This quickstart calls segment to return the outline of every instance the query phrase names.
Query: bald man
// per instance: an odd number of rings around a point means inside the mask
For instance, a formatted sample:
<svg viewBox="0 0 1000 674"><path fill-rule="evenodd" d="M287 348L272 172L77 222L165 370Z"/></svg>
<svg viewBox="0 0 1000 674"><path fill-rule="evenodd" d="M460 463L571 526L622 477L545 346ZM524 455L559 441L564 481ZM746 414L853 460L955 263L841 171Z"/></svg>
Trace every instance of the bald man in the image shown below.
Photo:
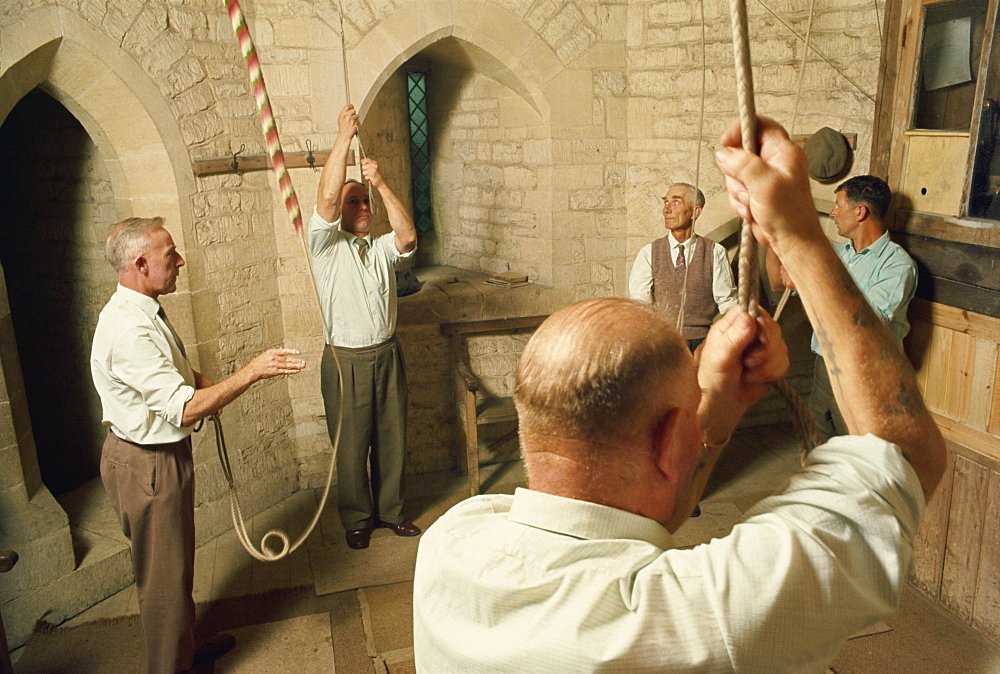
<svg viewBox="0 0 1000 674"><path fill-rule="evenodd" d="M797 283L828 357L835 393L843 400L851 433L816 448L782 490L753 507L729 535L692 549L676 549L670 536L691 512L719 455L742 414L789 365L777 325L764 313L756 322L741 310L731 310L711 327L696 364L678 333L659 316L626 299L590 299L555 312L530 338L517 369L515 396L529 487L508 495L480 495L455 506L426 531L419 547L414 582L414 646L418 671L592 671L598 669L680 671L823 671L848 636L895 611L926 496L934 490L944 466L944 444L915 387L914 374L882 321L878 320L822 234L809 193L804 155L777 124L761 119L761 159L741 150L738 123L725 134L719 158L737 212L752 219L756 237L773 247Z"/></svg>

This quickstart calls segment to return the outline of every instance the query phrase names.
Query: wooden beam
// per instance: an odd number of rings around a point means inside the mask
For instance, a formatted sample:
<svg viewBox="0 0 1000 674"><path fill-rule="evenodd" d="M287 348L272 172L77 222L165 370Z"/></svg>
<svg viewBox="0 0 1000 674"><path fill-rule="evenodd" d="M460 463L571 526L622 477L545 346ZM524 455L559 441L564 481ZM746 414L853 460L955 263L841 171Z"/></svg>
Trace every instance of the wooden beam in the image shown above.
<svg viewBox="0 0 1000 674"><path fill-rule="evenodd" d="M813 134L796 134L790 136L791 140L796 143L799 147L803 147L808 140ZM845 138L849 147L853 150L855 150L857 146L857 134L853 133L849 134L842 134Z"/></svg>
<svg viewBox="0 0 1000 674"><path fill-rule="evenodd" d="M194 172L197 177L267 170L273 168L268 154L240 155L236 157L238 167L235 171L232 165L234 160L233 156L193 161ZM312 151L313 163L308 162L309 152L284 152L285 164L287 168L313 168L322 169L329 155L329 151ZM348 158L348 166L355 166L354 151L350 150Z"/></svg>
<svg viewBox="0 0 1000 674"><path fill-rule="evenodd" d="M877 88L869 167L869 173L888 181L892 146L893 116L895 112L894 95L898 79L900 32L902 24L901 19L904 0L887 0L884 7L883 22L885 33L881 44L880 63Z"/></svg>
<svg viewBox="0 0 1000 674"><path fill-rule="evenodd" d="M533 327L537 327L548 315L530 316L497 319L440 324L440 331L442 335L446 335L512 330Z"/></svg>
<svg viewBox="0 0 1000 674"><path fill-rule="evenodd" d="M1000 227L996 221L986 221L899 209L896 213L891 229L896 232L916 235L996 249L1000 249Z"/></svg>

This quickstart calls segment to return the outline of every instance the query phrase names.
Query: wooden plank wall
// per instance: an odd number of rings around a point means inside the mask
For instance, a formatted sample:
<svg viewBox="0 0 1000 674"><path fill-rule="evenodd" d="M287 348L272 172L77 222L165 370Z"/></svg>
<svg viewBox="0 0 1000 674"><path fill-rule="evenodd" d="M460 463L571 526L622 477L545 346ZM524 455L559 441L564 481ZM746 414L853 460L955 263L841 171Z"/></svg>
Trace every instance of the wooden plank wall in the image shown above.
<svg viewBox="0 0 1000 674"><path fill-rule="evenodd" d="M907 352L917 370L919 386L946 439L950 453L945 478L928 505L927 513L915 542L915 563L909 580L913 586L983 634L1000 644L1000 520L1000 336L1000 320L939 304L918 299L911 304L910 315L912 330L906 342Z"/></svg>

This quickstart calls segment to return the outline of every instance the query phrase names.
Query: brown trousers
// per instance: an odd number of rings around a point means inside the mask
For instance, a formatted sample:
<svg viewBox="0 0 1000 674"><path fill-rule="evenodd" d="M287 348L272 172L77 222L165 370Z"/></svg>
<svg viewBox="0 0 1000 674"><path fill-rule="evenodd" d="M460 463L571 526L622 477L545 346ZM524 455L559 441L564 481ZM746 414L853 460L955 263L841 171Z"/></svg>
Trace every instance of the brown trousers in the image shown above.
<svg viewBox="0 0 1000 674"><path fill-rule="evenodd" d="M191 668L194 654L194 604L192 596L194 559L194 472L190 437L180 442L157 445L139 445L120 439L110 430L102 450L101 475L103 483L126 536L130 540L141 620L145 641L147 673L172 673Z"/></svg>
<svg viewBox="0 0 1000 674"><path fill-rule="evenodd" d="M344 379L343 428L336 458L338 489L338 505L341 522L347 531L359 529L374 523L375 519L394 524L403 523L404 467L406 439L407 384L402 354L396 338L365 349L336 347ZM337 370L330 345L324 351L321 366L321 383L329 433L332 443L336 442L337 419L340 409Z"/></svg>

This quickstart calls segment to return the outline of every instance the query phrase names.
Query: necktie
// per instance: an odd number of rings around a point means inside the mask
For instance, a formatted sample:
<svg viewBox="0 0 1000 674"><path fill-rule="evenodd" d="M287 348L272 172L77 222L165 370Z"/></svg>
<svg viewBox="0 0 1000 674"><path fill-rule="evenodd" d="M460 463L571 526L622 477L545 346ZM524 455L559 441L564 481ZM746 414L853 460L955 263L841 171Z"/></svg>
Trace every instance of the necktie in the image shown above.
<svg viewBox="0 0 1000 674"><path fill-rule="evenodd" d="M686 268L686 262L684 252L684 245L679 243L678 250L678 254L675 263L675 267L678 272L684 272Z"/></svg>
<svg viewBox="0 0 1000 674"><path fill-rule="evenodd" d="M361 238L357 238L356 242L358 246L359 257L362 262L364 262L366 256L366 252L368 244L367 240Z"/></svg>
<svg viewBox="0 0 1000 674"><path fill-rule="evenodd" d="M183 343L172 326L172 325L168 319L164 310L161 305L158 311L158 315L167 327L171 334L182 355L186 358L186 352Z"/></svg>

